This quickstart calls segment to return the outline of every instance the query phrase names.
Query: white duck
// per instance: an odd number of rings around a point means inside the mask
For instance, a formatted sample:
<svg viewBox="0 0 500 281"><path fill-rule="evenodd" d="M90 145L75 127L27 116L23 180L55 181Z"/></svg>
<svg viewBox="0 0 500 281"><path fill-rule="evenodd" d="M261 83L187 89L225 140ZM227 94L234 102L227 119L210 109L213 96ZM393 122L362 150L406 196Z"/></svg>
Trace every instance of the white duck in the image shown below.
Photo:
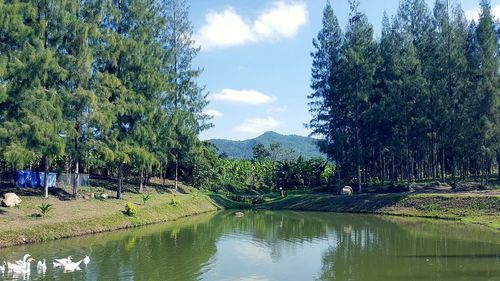
<svg viewBox="0 0 500 281"><path fill-rule="evenodd" d="M69 256L66 258L59 259L55 259L54 258L55 262L53 262L53 266L56 267L63 267L67 264L71 263L72 262L72 258L73 257Z"/></svg>
<svg viewBox="0 0 500 281"><path fill-rule="evenodd" d="M25 265L20 265L13 263L7 263L9 271L11 271L18 274L26 274L30 272L31 262L35 260L31 258L30 258L25 261Z"/></svg>
<svg viewBox="0 0 500 281"><path fill-rule="evenodd" d="M38 261L37 266L37 271L40 272L44 273L47 270L46 261L44 258L43 261Z"/></svg>
<svg viewBox="0 0 500 281"><path fill-rule="evenodd" d="M20 266L25 266L26 264L27 259L32 256L29 254L25 254L21 260L14 261L16 262L14 263Z"/></svg>
<svg viewBox="0 0 500 281"><path fill-rule="evenodd" d="M90 259L89 256L85 256L85 259L84 257L83 262L85 265L86 266L90 263Z"/></svg>
<svg viewBox="0 0 500 281"><path fill-rule="evenodd" d="M3 273L5 272L6 268L6 262L4 261L0 267L0 273L4 274Z"/></svg>
<svg viewBox="0 0 500 281"><path fill-rule="evenodd" d="M84 260L81 260L77 262L71 262L65 265L64 266L64 272L71 272L77 270L81 270L79 266L83 261Z"/></svg>

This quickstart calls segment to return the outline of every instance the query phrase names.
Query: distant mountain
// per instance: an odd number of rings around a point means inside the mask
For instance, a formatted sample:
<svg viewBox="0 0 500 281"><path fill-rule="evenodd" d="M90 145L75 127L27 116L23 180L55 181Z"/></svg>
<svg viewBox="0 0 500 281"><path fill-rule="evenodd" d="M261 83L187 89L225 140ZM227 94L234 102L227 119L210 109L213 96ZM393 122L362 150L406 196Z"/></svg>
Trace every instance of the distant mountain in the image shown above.
<svg viewBox="0 0 500 281"><path fill-rule="evenodd" d="M277 143L281 143L281 149L293 157L302 156L307 159L320 157L325 159L325 155L321 153L315 143L315 139L312 138L294 135L283 135L270 131L256 138L242 141L236 141L221 139L213 139L208 141L212 143L217 147L219 155L225 152L230 158L245 159L250 159L253 157L253 153L252 149L255 144L260 142L267 148L269 149L270 144ZM292 154L288 152L293 151Z"/></svg>

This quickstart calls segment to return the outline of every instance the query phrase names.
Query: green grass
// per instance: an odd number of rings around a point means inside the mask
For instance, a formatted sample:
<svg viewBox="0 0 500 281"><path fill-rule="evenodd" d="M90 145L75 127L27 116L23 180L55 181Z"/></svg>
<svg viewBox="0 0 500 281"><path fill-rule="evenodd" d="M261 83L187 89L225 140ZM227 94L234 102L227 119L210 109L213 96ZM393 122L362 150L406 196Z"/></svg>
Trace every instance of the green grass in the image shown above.
<svg viewBox="0 0 500 281"><path fill-rule="evenodd" d="M0 229L0 247L4 247L27 243L38 242L109 231L140 226L150 224L175 220L184 217L218 210L214 202L206 195L177 194L178 205L173 207L170 203L173 195L169 193L154 194L147 204L142 203L142 195L138 194L125 193L123 199L115 199L99 200L95 199L63 201L53 197L46 199L35 196L25 196L19 208L0 208L0 224L9 226ZM52 203L55 207L49 216L42 219L31 215L36 212L36 208L42 201ZM127 216L122 212L127 201L137 205L137 213L134 217Z"/></svg>
<svg viewBox="0 0 500 281"><path fill-rule="evenodd" d="M221 209L249 209L253 206L249 204L244 202L239 202L232 200L221 194L213 193L207 193L207 197L208 195L214 203Z"/></svg>

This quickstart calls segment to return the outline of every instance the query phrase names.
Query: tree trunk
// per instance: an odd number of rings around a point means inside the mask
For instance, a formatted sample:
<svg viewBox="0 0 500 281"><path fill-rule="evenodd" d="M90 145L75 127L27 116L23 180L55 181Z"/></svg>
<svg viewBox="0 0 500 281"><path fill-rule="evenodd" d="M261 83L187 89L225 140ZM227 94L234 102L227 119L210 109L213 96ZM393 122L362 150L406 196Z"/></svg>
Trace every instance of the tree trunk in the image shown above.
<svg viewBox="0 0 500 281"><path fill-rule="evenodd" d="M76 132L77 130L77 135L75 138L75 165L73 187L73 197L76 199L78 192L80 181L80 170L79 166L80 156L80 146L79 139L80 129L80 125L77 121L77 123L75 126Z"/></svg>
<svg viewBox="0 0 500 281"><path fill-rule="evenodd" d="M435 135L433 132L432 143L432 157L431 161L432 169L432 176L433 180L436 180L438 171L437 170L437 157L436 140Z"/></svg>
<svg viewBox="0 0 500 281"><path fill-rule="evenodd" d="M392 156L392 173L391 178L393 186L396 182L396 175L395 177L396 173L395 162L395 156L393 151Z"/></svg>
<svg viewBox="0 0 500 281"><path fill-rule="evenodd" d="M159 172L160 182L163 182L163 174L162 165L162 161L160 161L159 166Z"/></svg>
<svg viewBox="0 0 500 281"><path fill-rule="evenodd" d="M339 194L342 189L341 174L340 163L338 163L336 170L337 170L338 184L337 194L338 192Z"/></svg>
<svg viewBox="0 0 500 281"><path fill-rule="evenodd" d="M485 184L488 185L489 183L489 177L490 173L491 161L489 158L487 161L486 167L485 180Z"/></svg>
<svg viewBox="0 0 500 281"><path fill-rule="evenodd" d="M123 163L120 163L118 166L118 187L116 197L117 199L121 199L122 194L123 176Z"/></svg>
<svg viewBox="0 0 500 281"><path fill-rule="evenodd" d="M49 174L49 163L48 156L44 156L43 158L44 168L44 197L47 198L48 198L49 191L48 172Z"/></svg>
<svg viewBox="0 0 500 281"><path fill-rule="evenodd" d="M452 177L452 187L455 188L456 186L456 168L455 159L454 155L451 155L451 161Z"/></svg>
<svg viewBox="0 0 500 281"><path fill-rule="evenodd" d="M497 175L499 181L500 179L500 153L497 153L497 167L498 171L497 169Z"/></svg>
<svg viewBox="0 0 500 281"><path fill-rule="evenodd" d="M72 179L72 170L71 168L72 164L72 160L73 159L69 158L69 162L67 177L68 177L67 180L67 185L72 185L73 183L71 179Z"/></svg>
<svg viewBox="0 0 500 281"><path fill-rule="evenodd" d="M67 177L66 179L66 183L64 183L68 185L72 184L71 181L70 173L71 169L71 159L68 157L69 158L65 159L65 173Z"/></svg>
<svg viewBox="0 0 500 281"><path fill-rule="evenodd" d="M358 185L357 189L358 193L361 193L362 191L362 187L361 168L361 146L359 138L359 129L356 129L356 136L357 152L357 156L356 154L357 160L357 171Z"/></svg>
<svg viewBox="0 0 500 281"><path fill-rule="evenodd" d="M443 147L442 154L442 158L441 173L441 177L443 181L447 180L445 178L446 169L445 164L445 152Z"/></svg>
<svg viewBox="0 0 500 281"><path fill-rule="evenodd" d="M179 163L178 158L178 154L176 155L175 164L175 190L177 193L178 189L178 169Z"/></svg>
<svg viewBox="0 0 500 281"><path fill-rule="evenodd" d="M407 184L409 185L411 181L410 170L410 151L409 146L408 135L407 128L405 129L406 141L406 168Z"/></svg>
<svg viewBox="0 0 500 281"><path fill-rule="evenodd" d="M166 159L164 171L161 172L164 172L163 180L163 184L165 187L166 181L167 175L168 175L167 171L168 167L168 163L167 159Z"/></svg>
<svg viewBox="0 0 500 281"><path fill-rule="evenodd" d="M79 163L79 162L77 159L75 162L75 172L73 184L73 195L76 200L78 192L78 191L80 183ZM78 160L78 157L77 158Z"/></svg>
<svg viewBox="0 0 500 281"><path fill-rule="evenodd" d="M140 180L139 186L138 193L142 193L144 189L144 168L141 168L139 174L139 182Z"/></svg>

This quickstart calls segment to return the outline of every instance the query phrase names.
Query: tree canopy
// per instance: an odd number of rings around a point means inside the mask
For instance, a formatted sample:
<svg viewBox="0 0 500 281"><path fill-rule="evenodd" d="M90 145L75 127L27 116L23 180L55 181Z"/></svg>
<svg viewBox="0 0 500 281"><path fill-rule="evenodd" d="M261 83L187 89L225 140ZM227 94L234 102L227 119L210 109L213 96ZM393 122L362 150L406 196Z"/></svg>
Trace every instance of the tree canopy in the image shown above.
<svg viewBox="0 0 500 281"><path fill-rule="evenodd" d="M493 171L493 164L500 165L499 144L499 118L500 72L498 29L493 19L490 2L486 0L480 0L481 11L479 22L468 22L460 5L449 5L448 1L436 0L433 9L429 8L424 0L403 0L396 15L392 17L385 14L382 21L382 32L379 40L375 40L372 28L364 14L358 11L359 1L350 0L351 11L349 21L344 33L339 27L331 5L327 3L323 13L323 26L314 41L310 109L313 116L308 125L321 139L320 148L336 163L337 185L357 182L358 190L370 181L381 183L404 181L409 183L415 180L445 178L450 175L454 183L457 177L480 176L487 181Z"/></svg>

